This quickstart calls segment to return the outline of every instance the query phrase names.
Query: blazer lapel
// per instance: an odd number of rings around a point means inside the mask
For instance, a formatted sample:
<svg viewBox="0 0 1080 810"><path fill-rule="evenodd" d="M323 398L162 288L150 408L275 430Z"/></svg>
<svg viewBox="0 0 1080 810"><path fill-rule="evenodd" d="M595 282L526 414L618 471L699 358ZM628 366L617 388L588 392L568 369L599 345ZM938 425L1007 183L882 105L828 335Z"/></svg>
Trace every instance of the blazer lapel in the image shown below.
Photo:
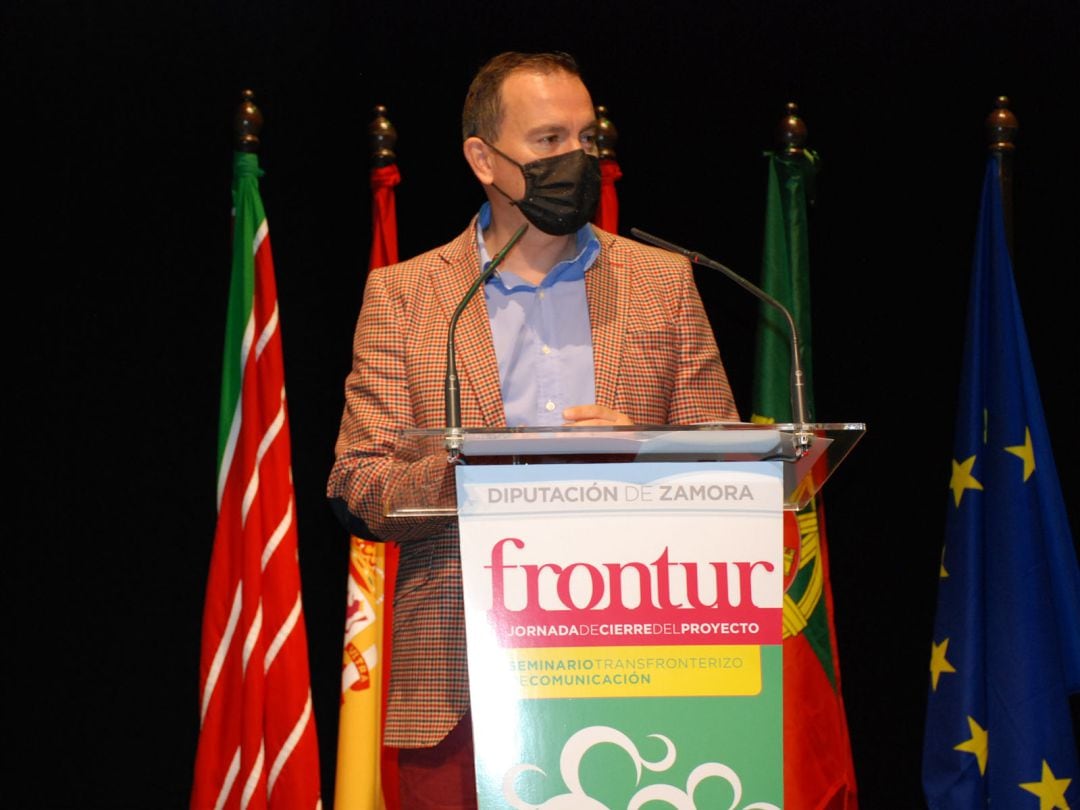
<svg viewBox="0 0 1080 810"><path fill-rule="evenodd" d="M482 288L477 291L459 318L455 335L457 368L463 400L471 393L479 407L485 427L505 427L505 409L502 401L497 362ZM465 294L480 272L479 255L476 247L474 219L466 231L442 250L441 256L448 263L444 273L438 275L435 281L448 323Z"/></svg>
<svg viewBox="0 0 1080 810"><path fill-rule="evenodd" d="M624 327L626 297L621 288L624 281L620 260L614 248L615 237L602 231L595 231L601 242L601 249L595 263L585 274L594 359L596 396L596 404L608 407L614 407Z"/></svg>

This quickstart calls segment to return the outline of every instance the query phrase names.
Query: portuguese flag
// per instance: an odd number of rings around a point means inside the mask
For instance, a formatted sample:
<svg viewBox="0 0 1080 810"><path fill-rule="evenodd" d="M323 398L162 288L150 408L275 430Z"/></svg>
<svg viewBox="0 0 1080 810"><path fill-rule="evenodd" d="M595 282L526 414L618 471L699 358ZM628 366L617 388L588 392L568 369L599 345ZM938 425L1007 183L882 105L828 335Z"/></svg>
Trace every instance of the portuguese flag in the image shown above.
<svg viewBox="0 0 1080 810"><path fill-rule="evenodd" d="M785 512L785 577L783 657L785 806L794 810L851 810L857 807L855 776L842 697L833 614L823 504L819 495L800 513ZM790 310L800 332L807 410L813 419L807 208L808 188L813 176L815 156L809 152L792 156L767 153L767 184L762 288ZM752 421L766 423L791 421L790 380L790 335L782 315L763 303L759 320Z"/></svg>
<svg viewBox="0 0 1080 810"><path fill-rule="evenodd" d="M314 810L321 806L318 748L310 688L307 642L301 595L288 414L286 404L280 322L268 228L258 189L259 168L256 154L235 153L233 189L233 255L226 328L220 412L217 485L218 515L204 607L200 674L201 722L191 799L191 809Z"/></svg>

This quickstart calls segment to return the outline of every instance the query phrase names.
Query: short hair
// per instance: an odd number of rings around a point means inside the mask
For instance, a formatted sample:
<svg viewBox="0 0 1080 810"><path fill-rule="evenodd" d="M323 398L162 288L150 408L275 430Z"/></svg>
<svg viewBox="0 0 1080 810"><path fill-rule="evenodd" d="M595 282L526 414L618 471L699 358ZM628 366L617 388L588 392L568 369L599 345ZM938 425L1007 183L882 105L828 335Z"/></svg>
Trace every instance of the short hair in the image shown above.
<svg viewBox="0 0 1080 810"><path fill-rule="evenodd" d="M563 52L527 53L510 51L497 55L482 66L473 79L468 90L462 112L462 132L463 140L476 136L490 143L497 139L502 120L501 91L506 78L513 73L524 71L546 74L564 72L580 78L580 68L572 56Z"/></svg>

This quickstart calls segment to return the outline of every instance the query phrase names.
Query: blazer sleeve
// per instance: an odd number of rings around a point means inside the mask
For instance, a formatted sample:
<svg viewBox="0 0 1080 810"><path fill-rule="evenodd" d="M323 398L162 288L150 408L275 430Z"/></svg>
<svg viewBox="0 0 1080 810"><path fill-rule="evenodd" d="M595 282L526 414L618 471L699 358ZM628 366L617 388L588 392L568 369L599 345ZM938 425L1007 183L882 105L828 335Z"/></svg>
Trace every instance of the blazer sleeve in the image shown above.
<svg viewBox="0 0 1080 810"><path fill-rule="evenodd" d="M613 308L606 299L600 304L605 313L617 309L621 343L616 368L614 407L639 424L661 424L684 425L739 420L728 378L688 260L664 251L617 238L613 239L611 265L617 272L601 277L609 281L607 288L594 284L601 297L604 289L617 287L620 304Z"/></svg>
<svg viewBox="0 0 1080 810"><path fill-rule="evenodd" d="M739 415L711 325L706 314L690 267L687 262L681 274L682 283L675 318L679 358L669 415L670 424L693 424L718 421L739 421Z"/></svg>
<svg viewBox="0 0 1080 810"><path fill-rule="evenodd" d="M354 339L352 368L345 381L345 403L327 493L334 511L352 533L367 539L405 541L436 535L453 521L446 517L386 518L388 505L410 492L423 501L437 499L453 504L455 495L454 469L444 451L411 458L399 451L401 431L416 427L412 397L417 381L408 379L405 336L408 332L401 300L394 299L387 281L396 268L380 268L369 273Z"/></svg>

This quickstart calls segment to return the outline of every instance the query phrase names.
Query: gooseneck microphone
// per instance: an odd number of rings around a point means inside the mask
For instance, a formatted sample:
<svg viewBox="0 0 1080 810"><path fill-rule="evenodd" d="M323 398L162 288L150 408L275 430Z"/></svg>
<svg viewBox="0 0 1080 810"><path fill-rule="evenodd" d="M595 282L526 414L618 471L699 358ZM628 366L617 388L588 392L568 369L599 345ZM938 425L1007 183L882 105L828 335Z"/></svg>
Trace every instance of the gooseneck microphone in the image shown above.
<svg viewBox="0 0 1080 810"><path fill-rule="evenodd" d="M791 350L791 401L796 430L796 452L800 457L806 454L813 436L806 428L808 422L806 413L804 373L802 369L799 336L795 321L788 309L782 304L763 290L722 264L700 254L644 232L636 228L630 228L632 235L641 240L683 256L693 263L721 272L745 290L782 313L789 326Z"/></svg>
<svg viewBox="0 0 1080 810"><path fill-rule="evenodd" d="M508 253L521 238L529 226L525 222L515 232L489 263L487 267L477 278L466 292L453 314L448 327L446 372L444 385L445 399L445 446L451 461L456 460L460 454L464 436L461 424L460 404L460 390L456 367L455 346L455 335L457 323L461 315L480 287L493 275Z"/></svg>

